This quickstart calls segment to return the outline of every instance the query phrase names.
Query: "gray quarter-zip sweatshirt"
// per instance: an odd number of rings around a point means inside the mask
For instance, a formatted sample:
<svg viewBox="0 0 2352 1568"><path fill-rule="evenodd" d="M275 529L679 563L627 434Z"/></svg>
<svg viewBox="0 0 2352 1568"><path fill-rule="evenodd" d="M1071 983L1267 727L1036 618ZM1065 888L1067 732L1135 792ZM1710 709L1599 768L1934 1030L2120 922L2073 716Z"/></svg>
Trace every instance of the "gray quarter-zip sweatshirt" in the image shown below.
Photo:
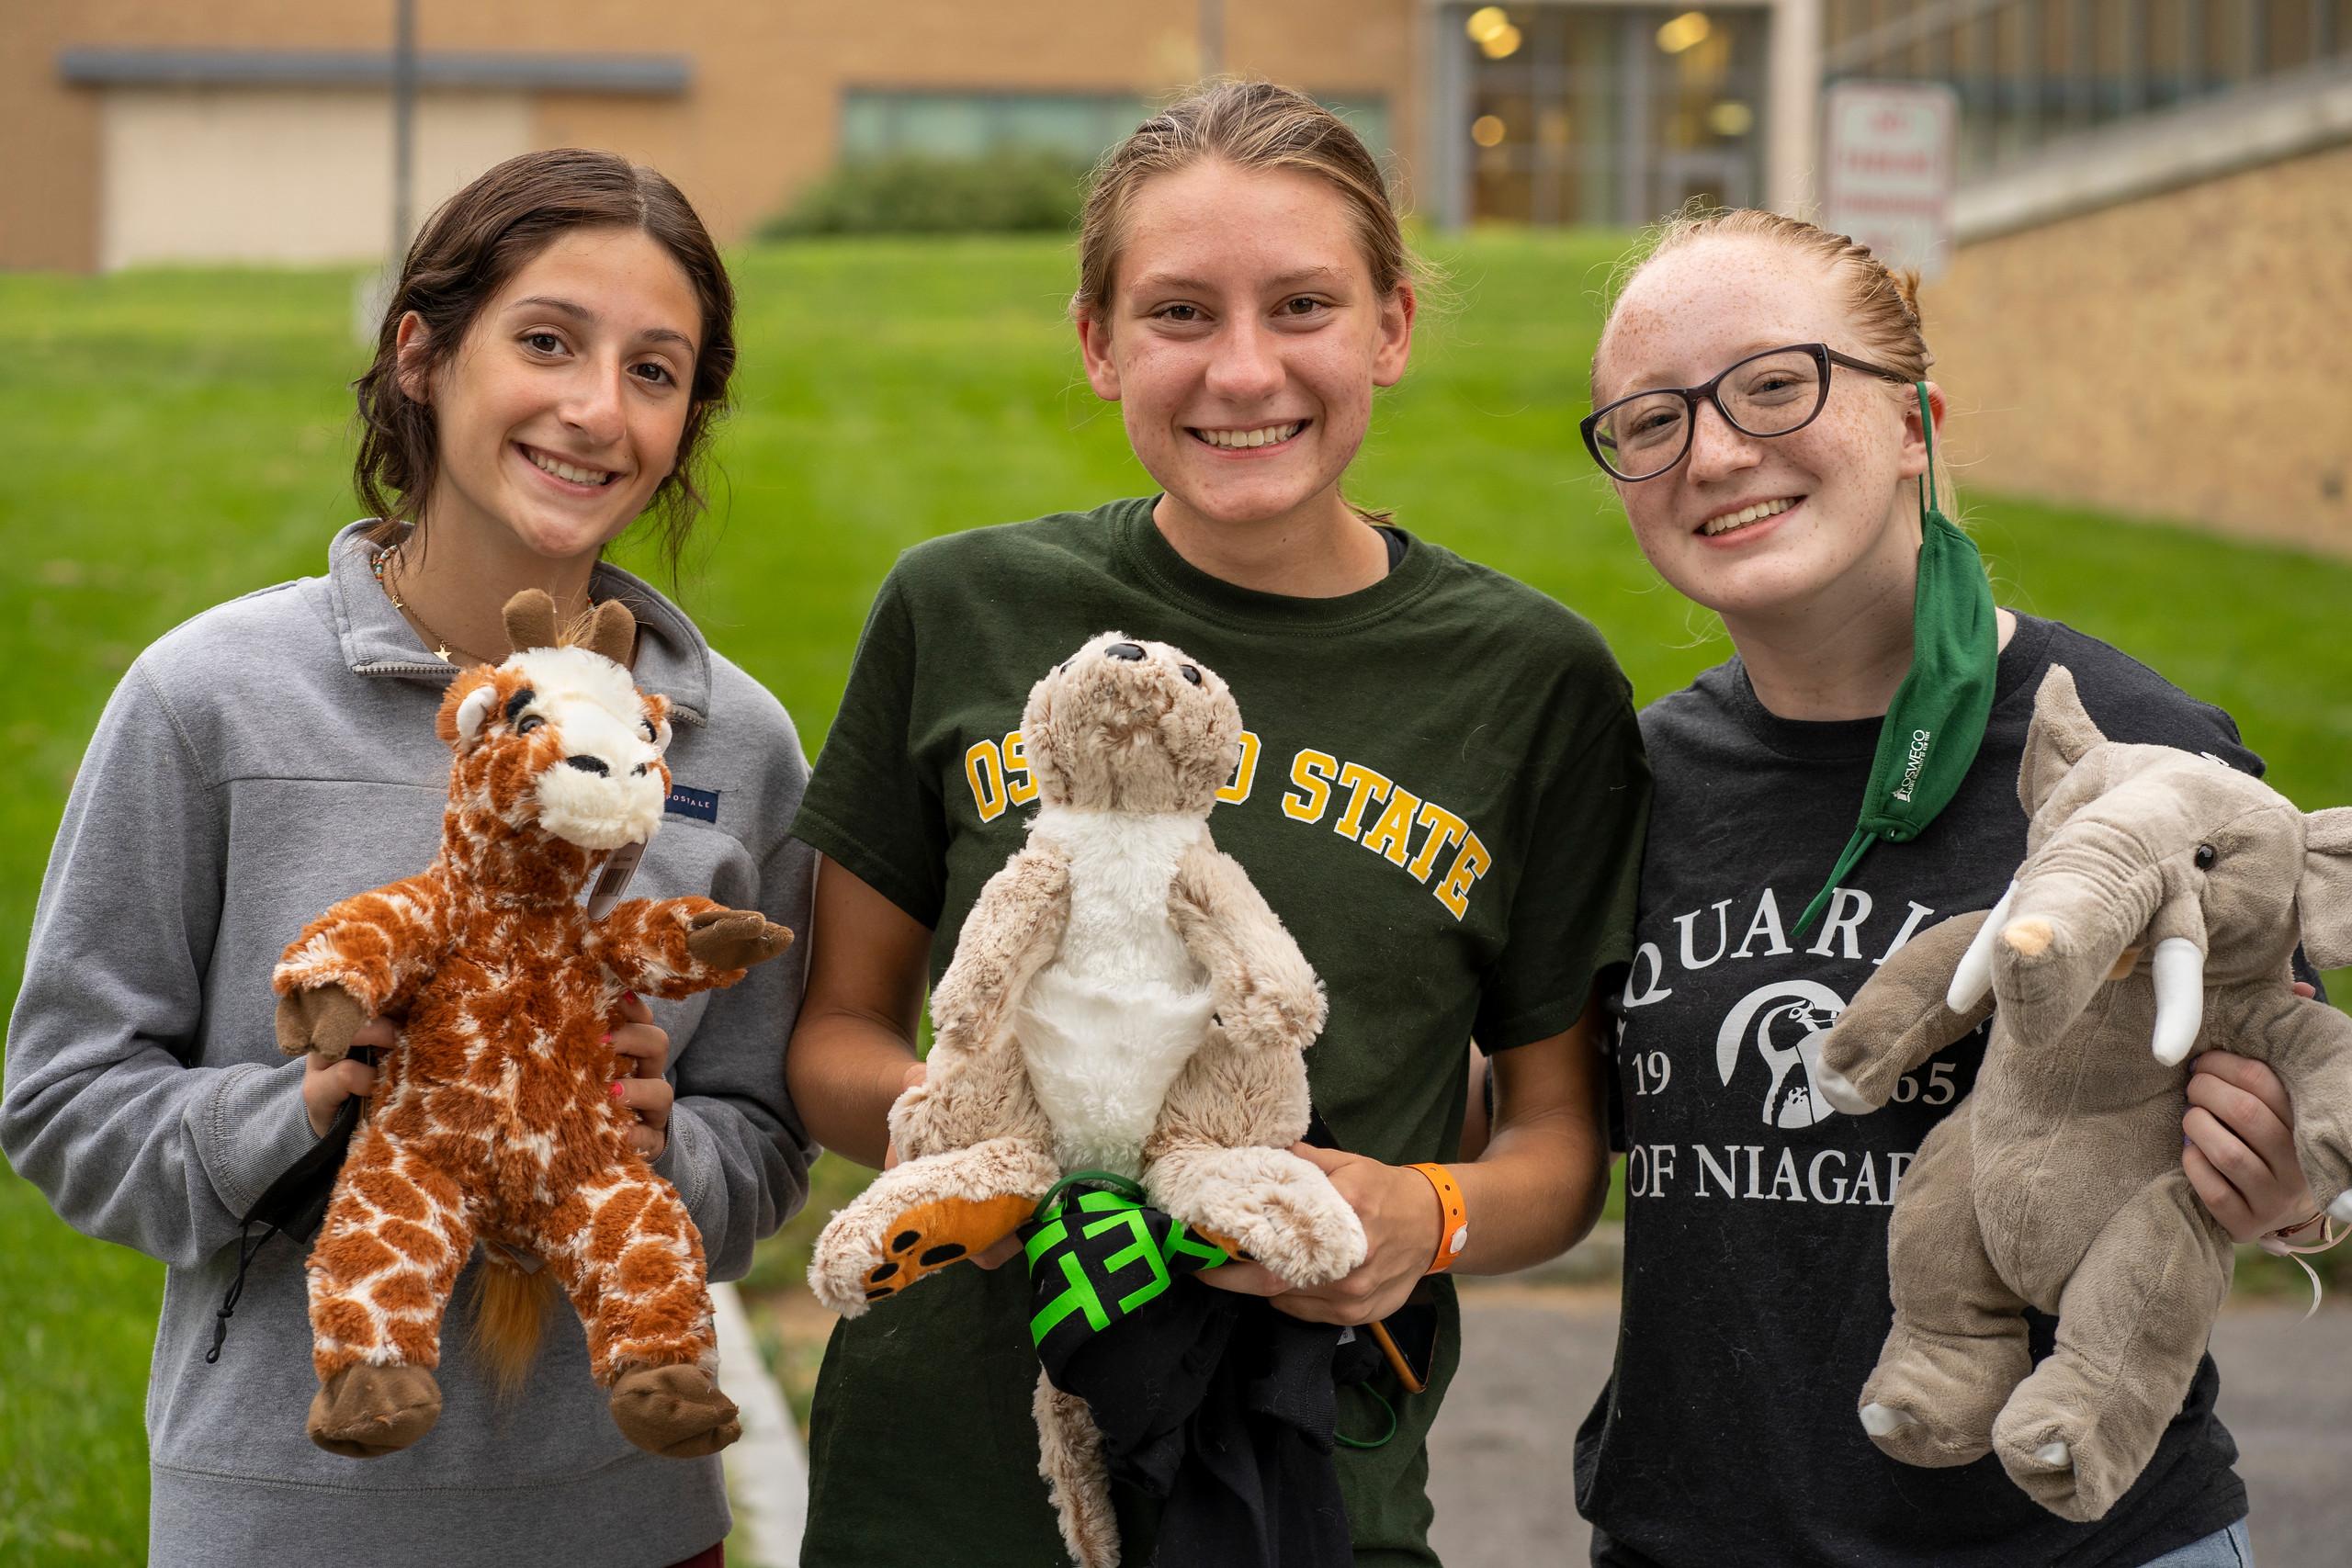
<svg viewBox="0 0 2352 1568"><path fill-rule="evenodd" d="M303 924L340 898L421 871L438 849L450 761L433 719L453 670L427 653L371 577L372 550L355 524L334 536L328 574L260 591L198 615L144 650L112 694L74 782L44 880L8 1040L0 1147L70 1224L169 1264L146 1408L153 1484L150 1560L157 1568L251 1568L266 1563L660 1568L710 1546L729 1528L719 1461L654 1458L621 1438L591 1376L578 1319L560 1303L524 1393L505 1404L492 1397L466 1347L475 1263L459 1280L443 1334L441 1420L413 1449L369 1461L338 1458L307 1440L303 1419L314 1390L302 1244L273 1239L255 1258L218 1363L205 1363L216 1310L235 1272L240 1214L313 1140L299 1095L304 1065L277 1052L270 969ZM592 592L628 603L640 625L636 677L673 702L672 798L629 896L701 895L763 912L804 938L733 988L654 1007L678 1098L658 1170L676 1186L703 1235L713 1279L741 1277L753 1248L804 1201L811 1147L786 1101L783 1055L803 987L814 856L787 836L808 770L791 719L770 694L707 646L685 616L641 581L600 565Z"/></svg>

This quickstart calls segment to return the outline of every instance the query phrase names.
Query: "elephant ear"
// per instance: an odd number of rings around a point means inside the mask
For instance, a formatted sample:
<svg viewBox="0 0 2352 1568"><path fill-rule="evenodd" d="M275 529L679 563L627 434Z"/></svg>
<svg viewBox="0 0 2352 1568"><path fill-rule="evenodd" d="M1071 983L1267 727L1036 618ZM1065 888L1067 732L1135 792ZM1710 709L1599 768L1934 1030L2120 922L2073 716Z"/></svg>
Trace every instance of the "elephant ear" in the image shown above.
<svg viewBox="0 0 2352 1568"><path fill-rule="evenodd" d="M2019 778L2019 797L2027 816L2033 817L2079 760L2106 739L2083 707L2071 671L2055 663L2047 669L2037 694L2034 713L2028 730Z"/></svg>
<svg viewBox="0 0 2352 1568"><path fill-rule="evenodd" d="M2305 953L2314 968L2328 969L2352 964L2352 807L2338 807L2312 813L2306 818L2306 844L2302 874L2297 889L2296 903Z"/></svg>

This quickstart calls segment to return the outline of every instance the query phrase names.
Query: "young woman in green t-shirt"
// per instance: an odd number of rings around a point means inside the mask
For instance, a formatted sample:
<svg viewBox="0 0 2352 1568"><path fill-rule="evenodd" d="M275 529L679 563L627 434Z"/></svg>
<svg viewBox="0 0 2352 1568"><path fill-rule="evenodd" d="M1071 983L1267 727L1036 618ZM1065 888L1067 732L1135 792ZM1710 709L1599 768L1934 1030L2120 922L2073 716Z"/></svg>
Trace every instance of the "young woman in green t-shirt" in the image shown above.
<svg viewBox="0 0 2352 1568"><path fill-rule="evenodd" d="M1366 433L1374 391L1404 374L1417 308L1408 255L1377 166L1347 126L1295 92L1240 82L1208 88L1148 120L1105 161L1086 209L1074 317L1090 385L1120 406L1133 447L1163 494L931 541L902 557L878 597L796 831L822 852L808 998L788 1056L794 1100L821 1143L870 1165L886 1159L886 1111L922 1070L914 1053L926 982L937 980L979 886L1022 842L1031 783L1016 727L1029 685L1106 627L1181 645L1232 684L1249 728L1215 824L1329 987L1331 1021L1308 1058L1317 1111L1338 1147L1307 1151L1360 1213L1371 1245L1366 1263L1336 1284L1299 1291L1253 1263L1228 1264L1205 1278L1309 1322L1367 1325L1422 1293L1440 1325L1427 1393L1409 1396L1388 1375L1341 1392L1340 1471L1358 1562L1429 1563L1425 1435L1454 1359L1453 1296L1431 1273L1441 1237L1440 1181L1409 1167L1459 1156L1472 1037L1495 1057L1496 1113L1482 1152L1448 1168L1468 1210L1465 1270L1500 1273L1556 1254L1585 1234L1604 1191L1594 976L1623 959L1647 783L1625 682L1593 629L1555 602L1351 507L1340 485ZM806 1562L1038 1563L1061 1556L1028 1416L1035 1370L1022 1271L953 1268L836 1331L815 1396ZM1145 1561L1150 1506L1122 1497L1131 1562Z"/></svg>

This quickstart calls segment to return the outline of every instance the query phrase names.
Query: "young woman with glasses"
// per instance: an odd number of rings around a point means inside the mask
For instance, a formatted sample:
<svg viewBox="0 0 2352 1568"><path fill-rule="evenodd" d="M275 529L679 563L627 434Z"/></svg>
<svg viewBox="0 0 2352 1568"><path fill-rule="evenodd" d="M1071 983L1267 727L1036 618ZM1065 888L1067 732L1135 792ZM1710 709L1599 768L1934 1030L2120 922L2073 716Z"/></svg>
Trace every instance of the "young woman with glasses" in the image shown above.
<svg viewBox="0 0 2352 1568"><path fill-rule="evenodd" d="M1630 977L1618 1013L1615 1080L1628 1186L1623 1320L1614 1376L1577 1437L1578 1506L1595 1526L1593 1562L1623 1568L1708 1568L1729 1562L1976 1566L2234 1564L2251 1560L2233 1444L2213 1414L2217 1381L2210 1359L2141 1479L2097 1522L2071 1523L2030 1498L1989 1453L1939 1469L1900 1464L1871 1444L1856 1405L1890 1325L1886 1224L1898 1181L1924 1136L1971 1088L1984 1045L1975 1034L1921 1067L1879 1114L1840 1117L1813 1088L1810 1046L1888 953L1937 920L1993 904L2023 854L2026 823L2015 789L2026 728L2042 671L2066 665L2102 730L2115 739L2178 745L2258 771L2231 720L2118 651L2063 625L1996 608L1974 547L1935 511L1934 426L1944 415L1909 276L1894 275L1846 238L1768 212L1738 211L1669 223L1622 287L1597 350L1586 444L1614 481L1639 547L1669 585L1723 617L1736 655L1641 716L1657 784ZM2292 1151L2288 1098L2264 1066L2208 1055L2190 1080L2182 1159L2187 1181L2241 1241L2316 1216ZM1900 751L1924 731L1975 752L1949 801L1909 842L1883 842L1858 829L1884 729ZM2034 1318L2033 1353L2049 1353L2051 1320Z"/></svg>

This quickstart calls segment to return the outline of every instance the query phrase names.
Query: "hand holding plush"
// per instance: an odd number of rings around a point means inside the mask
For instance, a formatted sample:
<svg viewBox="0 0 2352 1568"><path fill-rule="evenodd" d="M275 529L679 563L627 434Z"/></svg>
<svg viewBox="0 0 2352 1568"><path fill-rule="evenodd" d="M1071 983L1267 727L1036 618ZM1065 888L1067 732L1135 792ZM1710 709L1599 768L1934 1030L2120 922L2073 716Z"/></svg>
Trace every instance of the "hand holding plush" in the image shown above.
<svg viewBox="0 0 2352 1568"><path fill-rule="evenodd" d="M2014 1481L2052 1512L2076 1521L2101 1518L2143 1470L2188 1392L2234 1264L2229 1235L2194 1194L2180 1152L2190 1056L2216 1049L2267 1061L2292 1097L2294 1149L2312 1189L2352 1216L2352 1019L2290 991L2289 963L2299 939L2317 967L2352 960L2352 807L2305 814L2256 779L2183 750L2107 741L2080 705L2070 673L2053 666L2039 692L2018 787L2029 818L2028 857L2000 904L1929 929L1887 961L1823 1040L1816 1082L1830 1104L1857 1115L1884 1104L1901 1077L1992 1016L1991 1037L1974 1090L1928 1136L1903 1181L1891 1222L1889 1271L1896 1321L1861 1397L1860 1420L1879 1449L1909 1464L1957 1466L1995 1451ZM2026 1306L2058 1316L2055 1353L2030 1365Z"/></svg>
<svg viewBox="0 0 2352 1568"><path fill-rule="evenodd" d="M308 1264L319 1392L307 1422L313 1440L334 1453L370 1458L413 1444L437 1419L439 1336L452 1285L478 1240L490 1257L476 1324L495 1373L511 1383L528 1369L548 1290L561 1288L586 1325L593 1367L623 1434L646 1450L685 1458L717 1450L740 1434L735 1409L715 1383L716 1342L699 1238L674 1190L629 1145L634 1115L611 1089L629 1066L605 1041L625 992L673 999L733 982L793 940L787 929L699 897L628 901L594 919L580 901L606 853L647 841L658 827L668 788L666 699L637 691L627 667L635 622L620 604L600 604L583 646L560 642L550 599L534 589L505 607L512 658L458 674L440 708L439 731L455 753L441 853L424 874L339 902L294 940L274 975L280 1049L338 1060L368 1017L401 1017L400 1043L386 1055ZM539 1273L521 1273L516 1254L544 1260Z"/></svg>

